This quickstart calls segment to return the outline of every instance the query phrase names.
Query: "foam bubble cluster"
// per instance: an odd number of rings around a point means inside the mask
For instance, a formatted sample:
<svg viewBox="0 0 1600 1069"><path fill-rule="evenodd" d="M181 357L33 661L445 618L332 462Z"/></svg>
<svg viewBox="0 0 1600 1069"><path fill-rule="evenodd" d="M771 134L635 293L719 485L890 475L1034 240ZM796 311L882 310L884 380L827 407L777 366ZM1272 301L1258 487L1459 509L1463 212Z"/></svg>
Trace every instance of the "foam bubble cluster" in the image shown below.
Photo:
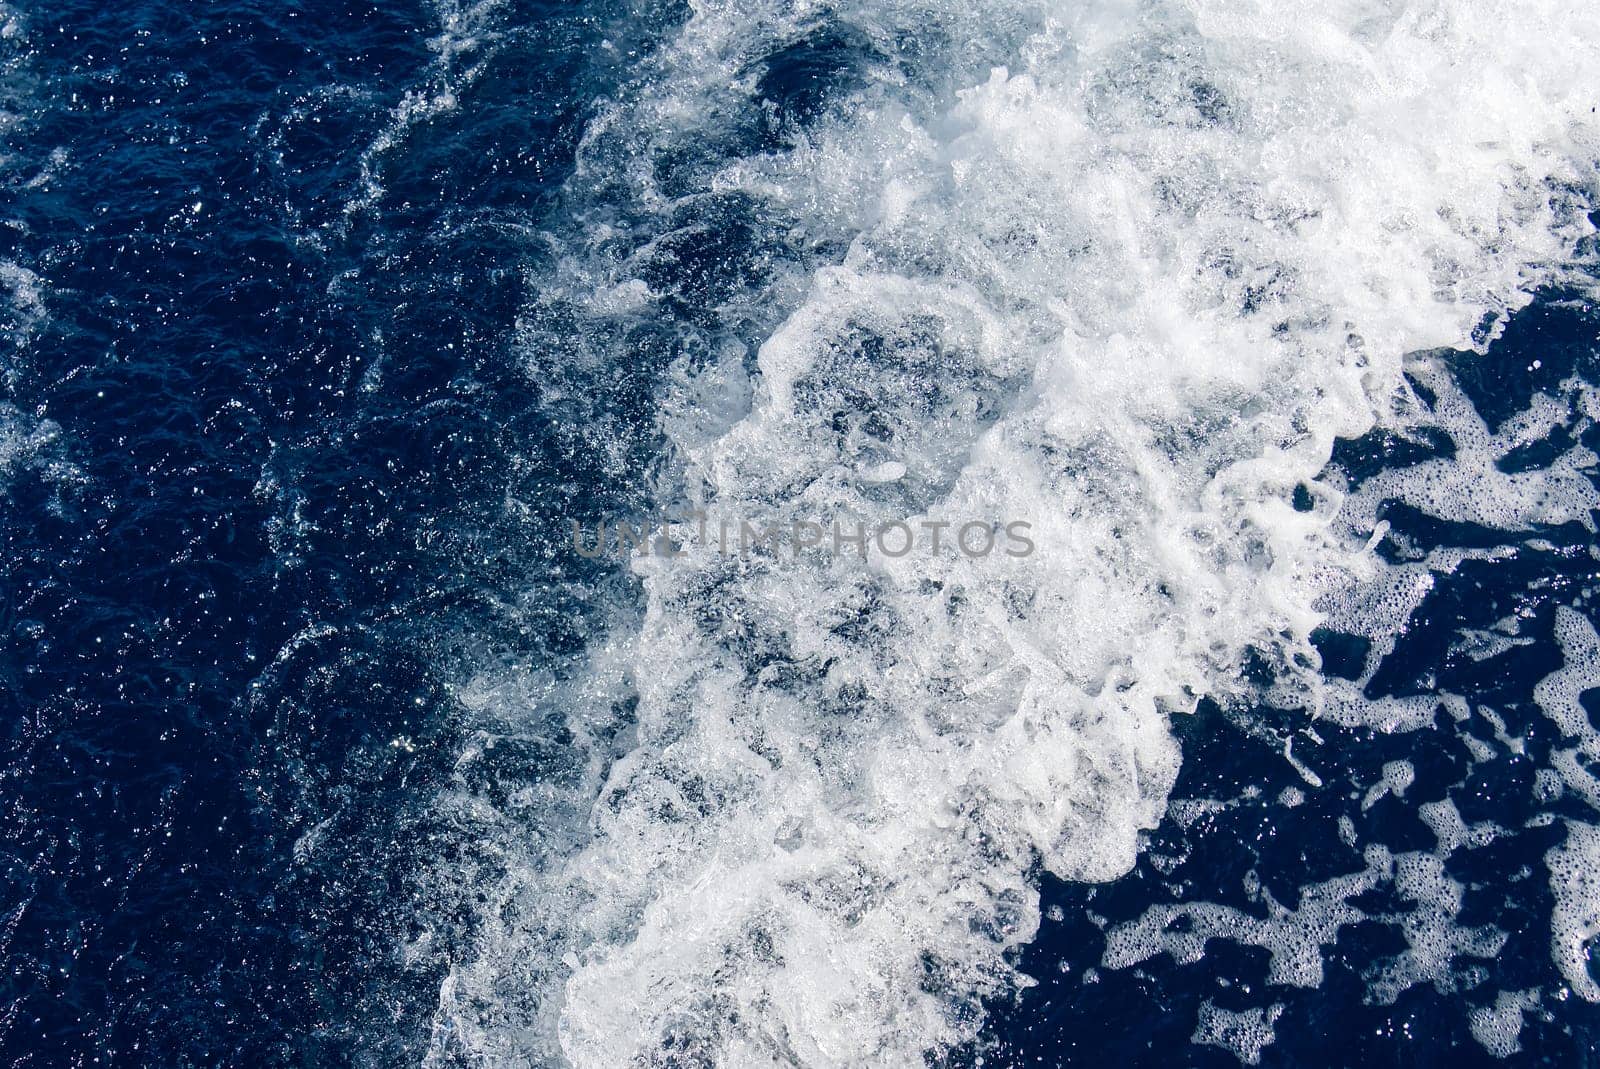
<svg viewBox="0 0 1600 1069"><path fill-rule="evenodd" d="M1273 1027L1283 1008L1281 1004L1235 1012L1217 1007L1208 1000L1201 1005L1198 1026L1191 1041L1197 1044L1216 1046L1229 1051L1243 1064L1256 1065L1260 1063L1261 1052L1275 1040Z"/></svg>
<svg viewBox="0 0 1600 1069"><path fill-rule="evenodd" d="M1600 1002L1600 988L1590 971L1591 946L1600 935L1600 828L1575 821L1567 823L1567 841L1546 855L1551 891L1557 901L1551 923L1552 956L1576 994L1589 1002Z"/></svg>
<svg viewBox="0 0 1600 1069"><path fill-rule="evenodd" d="M1521 1050L1520 1037L1525 1013L1539 1004L1537 988L1520 991L1499 993L1493 1005L1480 1008L1472 1012L1470 1025L1473 1036L1484 1048L1496 1057L1505 1058Z"/></svg>

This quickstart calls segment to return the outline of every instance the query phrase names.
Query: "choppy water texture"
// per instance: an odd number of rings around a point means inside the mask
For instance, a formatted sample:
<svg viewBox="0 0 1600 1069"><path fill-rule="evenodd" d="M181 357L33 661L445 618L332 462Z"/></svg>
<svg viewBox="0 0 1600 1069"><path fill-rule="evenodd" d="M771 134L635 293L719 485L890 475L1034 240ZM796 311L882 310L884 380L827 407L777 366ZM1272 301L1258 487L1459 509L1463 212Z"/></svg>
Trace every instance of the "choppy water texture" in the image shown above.
<svg viewBox="0 0 1600 1069"><path fill-rule="evenodd" d="M1592 1064L1600 1038L1600 610L1597 249L1600 14L1581 2L785 3L65 3L0 5L4 333L0 356L0 801L4 801L0 1049L9 1065L710 1067ZM675 559L582 556L569 526L688 507L770 524L980 516L1033 523L1034 555L726 553L692 536Z"/></svg>

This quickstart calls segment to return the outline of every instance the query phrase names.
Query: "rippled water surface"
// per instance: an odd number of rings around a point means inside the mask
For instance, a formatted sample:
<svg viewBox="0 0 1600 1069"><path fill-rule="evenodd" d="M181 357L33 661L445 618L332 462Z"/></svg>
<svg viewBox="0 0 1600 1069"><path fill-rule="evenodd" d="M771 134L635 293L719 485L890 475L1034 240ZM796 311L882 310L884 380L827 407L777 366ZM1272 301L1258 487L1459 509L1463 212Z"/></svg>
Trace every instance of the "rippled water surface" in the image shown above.
<svg viewBox="0 0 1600 1069"><path fill-rule="evenodd" d="M1600 311L1595 292L1600 16L1583 3L860 2L96 3L0 3L0 317L0 1053L11 1066L829 1067L1159 1065L1591 1065L1600 1041L1600 548ZM578 526L695 511L759 525L1025 521L1033 553L727 550L685 525L674 556L583 553Z"/></svg>

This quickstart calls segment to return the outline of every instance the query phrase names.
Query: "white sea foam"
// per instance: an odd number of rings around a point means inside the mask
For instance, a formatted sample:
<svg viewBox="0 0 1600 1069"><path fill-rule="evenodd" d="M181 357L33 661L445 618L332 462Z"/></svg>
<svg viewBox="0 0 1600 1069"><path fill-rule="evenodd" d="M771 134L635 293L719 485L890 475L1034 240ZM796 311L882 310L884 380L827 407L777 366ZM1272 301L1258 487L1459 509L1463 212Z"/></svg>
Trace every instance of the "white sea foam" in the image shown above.
<svg viewBox="0 0 1600 1069"><path fill-rule="evenodd" d="M7 307L6 337L15 349L25 349L32 341L48 317L44 301L44 282L36 273L10 260L0 261L0 286L4 289ZM11 354L7 354L2 374L9 387L12 374Z"/></svg>
<svg viewBox="0 0 1600 1069"><path fill-rule="evenodd" d="M1125 968L1165 952L1178 963L1199 962L1212 939L1222 939L1267 950L1271 957L1269 982L1284 986L1317 987L1324 979L1323 948L1335 944L1341 929L1367 919L1367 915L1349 901L1395 877L1395 858L1385 847L1373 846L1366 849L1362 870L1300 888L1300 898L1292 907L1279 903L1262 888L1255 892L1266 913L1261 917L1230 906L1206 902L1151 907L1136 921L1109 931L1102 963L1109 968Z"/></svg>
<svg viewBox="0 0 1600 1069"><path fill-rule="evenodd" d="M1577 2L1468 2L1394 9L1362 2L1035 5L887 3L834 6L703 2L588 134L571 190L572 220L527 322L531 363L549 397L581 407L584 379L630 360L618 339L684 301L679 357L660 395L661 497L769 520L977 515L1032 520L1039 551L1025 560L942 556L729 560L690 540L686 559L638 563L647 608L641 628L597 642L592 679L542 693L537 709L562 708L580 749L621 723L541 805L504 809L460 786L446 801L495 851L502 874L483 889L477 955L453 969L442 991L432 1058L498 1065L913 1066L978 1034L982 999L1023 982L1005 959L1039 924L1032 866L1078 881L1119 876L1164 810L1180 757L1168 725L1200 698L1248 699L1247 658L1270 668L1277 688L1348 719L1415 728L1434 708L1374 704L1319 680L1309 632L1330 616L1357 618L1380 646L1403 626L1429 581L1430 561L1392 570L1373 555L1379 493L1501 528L1579 515L1594 499L1576 452L1545 472L1503 477L1491 460L1545 416L1491 436L1448 396L1428 407L1405 381L1406 355L1470 342L1484 316L1521 306L1584 234L1598 141L1590 89L1600 50L1600 12ZM1176 907L1192 928L1171 933L1162 914L1110 935L1105 964L1120 967L1164 950L1190 960L1216 935L1268 947L1275 983L1317 984L1325 946L1363 915L1348 899L1387 880L1408 900L1407 950L1373 981L1381 998L1424 980L1447 985L1455 957L1493 954L1498 933L1455 928L1460 893L1436 856L1368 848L1363 866L1259 917L1204 902ZM831 21L869 52L847 98L777 141L730 134L755 114L763 61ZM1459 459L1352 489L1321 479L1334 441L1379 424L1440 427L1464 448ZM496 732L514 732L520 691L484 685L478 707Z"/></svg>
<svg viewBox="0 0 1600 1069"><path fill-rule="evenodd" d="M1537 703L1558 728L1565 741L1576 741L1576 745L1552 751L1551 765L1567 786L1600 814L1600 780L1592 769L1600 759L1600 736L1579 696L1600 686L1600 639L1591 623L1575 610L1558 609L1555 635L1564 655L1564 666L1540 682L1533 693ZM1600 987L1589 967L1600 936L1600 825L1568 820L1566 841L1545 854L1551 891L1556 903L1551 920L1551 954L1573 991L1588 1002L1600 1002Z"/></svg>
<svg viewBox="0 0 1600 1069"><path fill-rule="evenodd" d="M22 472L32 472L58 494L55 502L59 507L61 494L84 483L83 473L67 455L60 426L51 420L38 418L22 412L8 402L0 401L0 500Z"/></svg>
<svg viewBox="0 0 1600 1069"><path fill-rule="evenodd" d="M1229 1051L1244 1065L1259 1065L1262 1050L1274 1042L1275 1036L1273 1026L1283 1010L1282 1004L1275 1004L1267 1008L1256 1008L1235 1012L1214 1006L1209 1000L1201 1005L1198 1025L1191 1041L1197 1044L1216 1046Z"/></svg>
<svg viewBox="0 0 1600 1069"><path fill-rule="evenodd" d="M1568 821L1566 842L1545 855L1551 890L1556 902L1551 921L1551 954L1574 993L1589 1002L1600 1002L1600 988L1590 971L1591 947L1600 936L1600 828L1575 821Z"/></svg>
<svg viewBox="0 0 1600 1069"><path fill-rule="evenodd" d="M1579 699L1583 692L1600 687L1600 639L1591 623L1575 610L1563 608L1557 611L1555 637L1562 650L1564 662L1562 668L1544 679L1535 687L1533 698L1559 730L1564 740L1571 741L1576 745L1556 750L1552 756L1552 764L1568 789L1582 796L1595 810L1600 811L1600 778L1589 768L1600 761L1600 735Z"/></svg>
<svg viewBox="0 0 1600 1069"><path fill-rule="evenodd" d="M1473 1036L1494 1056L1504 1058L1521 1051L1520 1036L1524 1021L1524 1014L1539 1005L1538 989L1527 989L1521 991L1499 992L1493 1005L1479 1008L1470 1015L1470 1026Z"/></svg>

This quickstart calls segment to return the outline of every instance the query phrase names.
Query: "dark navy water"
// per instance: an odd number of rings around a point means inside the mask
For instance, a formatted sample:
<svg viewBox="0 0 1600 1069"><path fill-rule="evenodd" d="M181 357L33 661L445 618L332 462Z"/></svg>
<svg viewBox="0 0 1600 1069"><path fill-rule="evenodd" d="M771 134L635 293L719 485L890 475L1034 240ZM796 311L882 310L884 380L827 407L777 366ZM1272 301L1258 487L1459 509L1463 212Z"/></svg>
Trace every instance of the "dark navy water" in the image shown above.
<svg viewBox="0 0 1600 1069"><path fill-rule="evenodd" d="M528 410L528 386L503 344L521 300L527 240L565 174L590 89L596 14L536 3L507 17L490 66L468 86L462 71L481 57L441 55L439 12L424 5L161 4L42 4L28 10L8 133L6 256L42 279L46 317L7 357L7 419L57 436L10 477L3 506L5 989L0 1045L15 1066L405 1064L437 994L437 976L395 966L413 872L430 836L409 801L449 757L449 727L431 671L453 642L513 643L528 657L570 648L582 627L582 583L564 583L541 598L542 630L507 625L494 600L552 565L538 553L565 496L613 491ZM458 92L462 106L409 130L396 126L409 94ZM483 505L514 490L546 508L506 530ZM626 383L596 404L632 405ZM373 142L395 130L404 144L386 151ZM386 745L399 734L417 739L414 751Z"/></svg>
<svg viewBox="0 0 1600 1069"><path fill-rule="evenodd" d="M621 14L602 3L455 5L60 0L15 7L22 32L5 40L4 249L39 298L12 300L0 364L0 866L0 1054L11 1067L421 1065L443 976L483 904L471 874L494 865L425 801L454 772L462 731L449 671L464 660L559 666L580 653L600 604L631 581L570 551L567 518L635 507L658 447L652 399L666 356L649 338L631 338L635 357L556 404L513 344L585 122L679 10ZM1467 892L1462 924L1492 924L1511 934L1480 980L1491 990L1553 985L1542 858L1564 835L1560 821L1534 826L1533 772L1554 741L1530 693L1562 660L1549 635L1557 606L1587 606L1600 574L1591 532L1573 523L1507 561L1469 562L1437 587L1372 688L1397 695L1444 689L1500 710L1527 754L1474 762L1454 725L1396 735L1321 725L1322 748L1296 752L1335 785L1291 809L1269 803L1300 777L1275 756L1303 713L1206 707L1179 725L1186 761L1174 798L1228 798L1260 786L1259 800L1154 831L1133 873L1109 886L1045 883L1045 906L1060 908L1020 960L1039 985L991 1009L985 1065L1233 1065L1231 1053L1188 1043L1200 1002L1251 1007L1268 978L1266 952L1216 942L1200 966L1156 957L1131 970L1098 969L1107 929L1158 903L1198 898L1258 909L1238 881L1249 870L1287 902L1301 885L1351 870L1336 822L1352 815L1361 839L1414 850L1431 842L1415 803L1451 796L1468 822L1490 819L1514 832L1450 861ZM1368 1001L1363 970L1398 949L1393 928L1356 924L1330 949L1322 987L1273 989L1284 1008L1262 1064L1437 1066L1493 1062L1468 1034L1460 992L1413 985L1390 1007ZM1516 317L1485 357L1463 356L1454 371L1491 424L1573 373L1596 382L1600 316L1553 291ZM852 39L815 40L775 58L766 79L782 121L750 136L777 137L852 78ZM1592 1065L1600 1042L1597 1008L1574 999L1529 1014L1515 1064ZM1535 642L1481 662L1450 650L1455 634L1513 614ZM1350 798L1397 758L1416 766L1405 806L1387 798L1362 811ZM1425 546L1473 546L1475 535L1397 508L1385 518ZM1346 442L1333 462L1355 477L1396 463L1396 442ZM498 752L494 783L551 775L552 754ZM707 249L678 252L717 286L717 247L743 238L713 234ZM606 425L627 463L592 451L584 427ZM1600 451L1600 431L1573 419L1569 438Z"/></svg>

